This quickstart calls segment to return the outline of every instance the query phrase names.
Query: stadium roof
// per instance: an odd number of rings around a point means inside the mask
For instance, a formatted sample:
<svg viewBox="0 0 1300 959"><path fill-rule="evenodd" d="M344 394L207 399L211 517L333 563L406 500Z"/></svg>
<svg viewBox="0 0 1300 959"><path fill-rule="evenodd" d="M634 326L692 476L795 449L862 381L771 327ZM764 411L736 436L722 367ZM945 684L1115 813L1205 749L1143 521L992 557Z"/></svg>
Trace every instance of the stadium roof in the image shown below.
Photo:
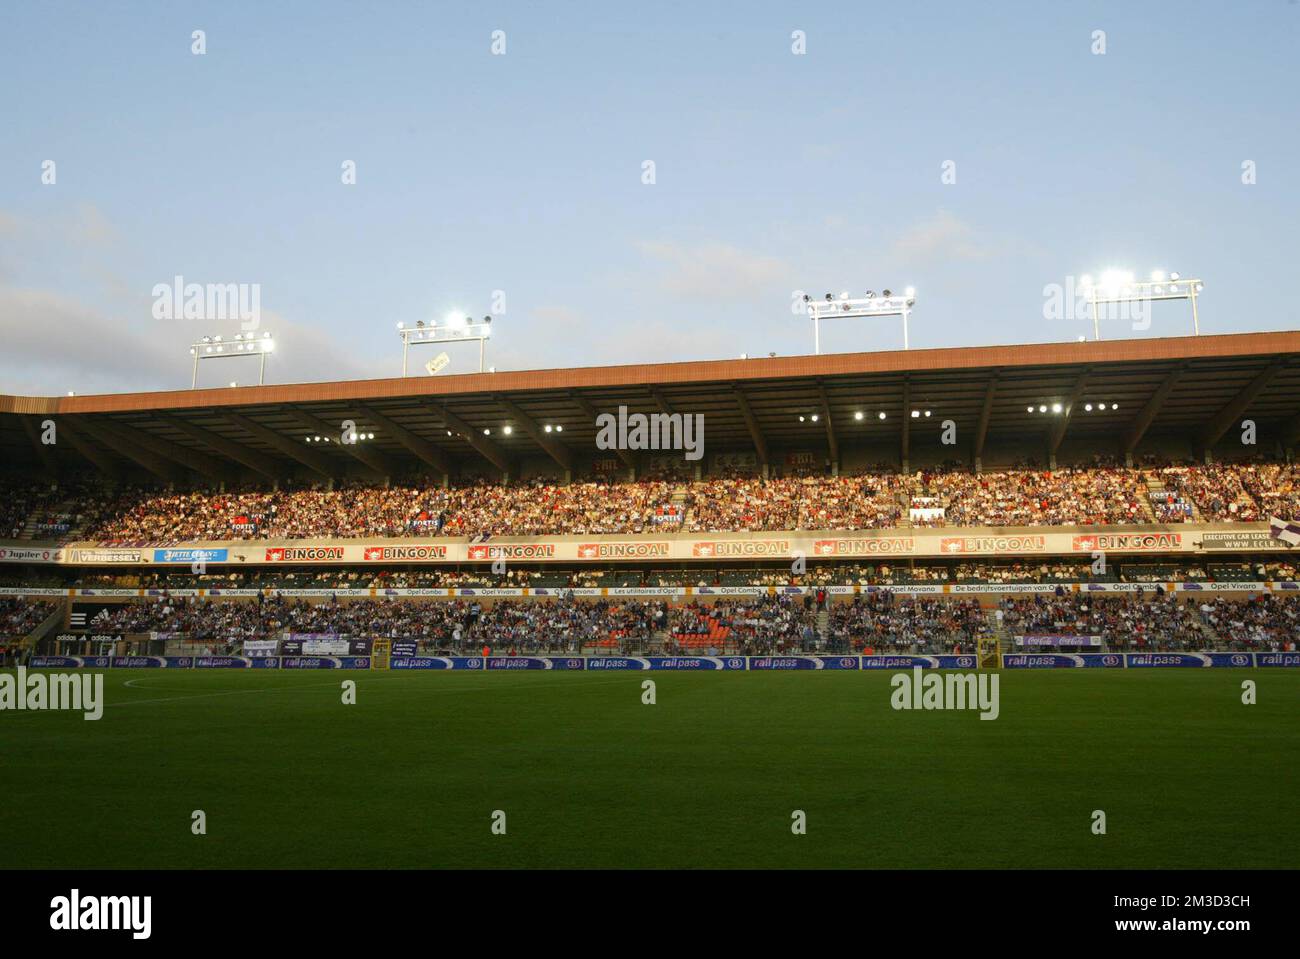
<svg viewBox="0 0 1300 959"><path fill-rule="evenodd" d="M821 449L838 461L841 447L893 447L899 458L947 419L958 424L958 455L973 459L990 443L1010 439L1050 456L1069 438L1113 439L1117 452L1133 451L1146 436L1178 435L1197 449L1211 448L1243 417L1257 421L1260 449L1294 445L1300 436L1300 331L1207 336L778 357L64 397L0 397L0 455L20 469L94 467L111 475L138 469L181 481L189 470L209 478L252 470L273 478L305 469L320 475L338 475L351 459L386 476L423 464L440 472L471 460L507 469L522 457L548 456L567 468L595 451L596 415L624 405L632 412L704 414L707 451L755 451L763 461L779 449ZM347 418L376 439L348 446L307 443L306 436L338 435ZM59 425L57 446L41 444L41 423L51 418ZM933 411L929 419L908 416L913 409ZM1083 411L1087 402L1107 404L1106 410ZM563 432L545 432L545 424L562 425ZM1048 415L1026 412L1047 404Z"/></svg>

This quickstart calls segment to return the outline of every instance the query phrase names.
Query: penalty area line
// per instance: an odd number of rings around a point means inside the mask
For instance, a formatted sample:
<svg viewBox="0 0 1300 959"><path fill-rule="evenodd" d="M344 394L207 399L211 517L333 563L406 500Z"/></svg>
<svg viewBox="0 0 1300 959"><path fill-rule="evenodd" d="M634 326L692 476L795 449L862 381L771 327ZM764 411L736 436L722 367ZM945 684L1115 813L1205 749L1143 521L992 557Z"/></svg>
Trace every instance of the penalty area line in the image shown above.
<svg viewBox="0 0 1300 959"><path fill-rule="evenodd" d="M338 683L321 683L316 684L282 687L261 687L253 689L231 690L190 695L111 703L106 703L105 708L124 706L161 703L223 696L280 691L291 691L301 689L321 688L325 687L338 688Z"/></svg>

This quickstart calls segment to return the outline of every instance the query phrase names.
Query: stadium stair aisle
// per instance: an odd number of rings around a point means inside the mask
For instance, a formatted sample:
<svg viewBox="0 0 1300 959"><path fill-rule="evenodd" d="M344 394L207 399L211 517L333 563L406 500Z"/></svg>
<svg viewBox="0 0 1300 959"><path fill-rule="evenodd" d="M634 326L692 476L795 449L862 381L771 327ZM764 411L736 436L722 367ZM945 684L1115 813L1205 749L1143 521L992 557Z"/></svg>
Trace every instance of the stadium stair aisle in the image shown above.
<svg viewBox="0 0 1300 959"><path fill-rule="evenodd" d="M1206 647L1212 649L1227 648L1227 645L1223 641L1219 635L1209 624L1202 621L1199 624L1201 631L1207 638L1209 645Z"/></svg>
<svg viewBox="0 0 1300 959"><path fill-rule="evenodd" d="M985 615L998 642L997 647L999 655L999 663L1001 656L1015 651L1013 647L1012 637L1003 623L996 618L996 610L990 609L985 611Z"/></svg>
<svg viewBox="0 0 1300 959"><path fill-rule="evenodd" d="M64 626L68 612L69 601L65 600L57 604L53 612L27 634L18 644L21 658L26 661L36 649L38 643L43 639L52 634L60 631Z"/></svg>
<svg viewBox="0 0 1300 959"><path fill-rule="evenodd" d="M1148 495L1142 502L1142 506L1149 521L1156 522L1156 513L1153 505L1156 500L1164 495L1165 488L1162 481L1148 473L1144 473L1143 477Z"/></svg>
<svg viewBox="0 0 1300 959"><path fill-rule="evenodd" d="M1143 504L1151 521L1156 523L1157 519L1153 505L1158 500L1166 497L1166 488L1162 480L1148 473L1143 474L1147 489L1147 501ZM1191 506L1191 521L1199 523L1204 522L1203 516L1193 499L1189 497L1185 501Z"/></svg>

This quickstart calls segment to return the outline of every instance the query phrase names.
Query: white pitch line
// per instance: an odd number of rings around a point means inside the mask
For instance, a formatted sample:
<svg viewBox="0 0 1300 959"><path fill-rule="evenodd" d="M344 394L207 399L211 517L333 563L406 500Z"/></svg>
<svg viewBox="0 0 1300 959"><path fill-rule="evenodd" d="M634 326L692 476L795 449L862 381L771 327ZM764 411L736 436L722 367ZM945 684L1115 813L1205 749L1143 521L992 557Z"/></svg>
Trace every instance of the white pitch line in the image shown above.
<svg viewBox="0 0 1300 959"><path fill-rule="evenodd" d="M114 703L107 703L105 707L160 703L251 693L329 687L336 687L335 682L285 687L260 687L255 689L231 690L182 696L130 701ZM481 691L500 687L493 681L487 685L473 686L459 686L437 691L443 693L453 691ZM582 686L589 686L609 685L626 681L625 676L601 681L583 682ZM124 685L141 681L138 679L124 681ZM522 686L510 687L510 689L526 689ZM534 677L533 682L542 678ZM146 688L134 686L130 688ZM639 673L648 671L634 671Z"/></svg>
<svg viewBox="0 0 1300 959"><path fill-rule="evenodd" d="M232 695L274 691L290 691L299 689L318 688L326 686L335 687L334 683L284 687L261 687L253 689L232 690L183 696L130 701L104 704L108 707L160 703Z"/></svg>

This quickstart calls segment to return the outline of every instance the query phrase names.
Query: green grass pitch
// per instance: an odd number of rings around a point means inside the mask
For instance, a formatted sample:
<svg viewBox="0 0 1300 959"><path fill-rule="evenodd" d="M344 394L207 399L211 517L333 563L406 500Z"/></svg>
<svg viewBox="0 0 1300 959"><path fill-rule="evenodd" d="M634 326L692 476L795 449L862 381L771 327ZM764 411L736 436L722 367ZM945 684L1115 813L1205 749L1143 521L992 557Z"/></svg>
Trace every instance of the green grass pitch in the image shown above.
<svg viewBox="0 0 1300 959"><path fill-rule="evenodd" d="M999 719L981 722L976 711L893 711L889 672L691 673L451 673L126 670L105 672L106 708L100 722L85 722L80 713L0 712L0 867L368 867L1156 867L1295 867L1300 864L1300 722L1300 670L1138 669L1004 671ZM1241 682L1257 681L1259 705L1242 705ZM341 682L357 681L357 705L342 705ZM657 705L642 705L641 682L657 682ZM1106 811L1107 835L1091 834L1091 813ZM206 812L207 835L191 834L191 812ZM807 835L790 832L794 809L807 813ZM506 835L490 832L493 810L506 812Z"/></svg>

